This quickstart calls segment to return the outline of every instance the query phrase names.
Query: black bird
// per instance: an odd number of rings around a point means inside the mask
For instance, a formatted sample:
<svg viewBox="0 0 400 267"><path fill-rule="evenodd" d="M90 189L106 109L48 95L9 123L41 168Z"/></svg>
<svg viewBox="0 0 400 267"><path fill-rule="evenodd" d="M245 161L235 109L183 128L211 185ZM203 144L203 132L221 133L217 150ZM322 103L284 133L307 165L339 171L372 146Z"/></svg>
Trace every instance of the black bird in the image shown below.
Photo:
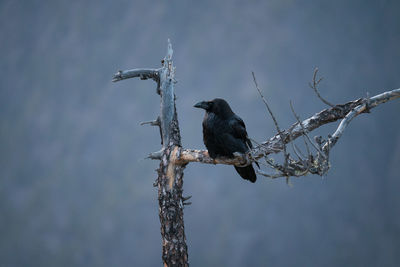
<svg viewBox="0 0 400 267"><path fill-rule="evenodd" d="M204 119L202 124L203 128L203 140L211 158L224 157L234 158L233 152L246 153L252 146L252 144L248 137L246 129L243 120L232 111L228 103L223 99L217 98L210 101L203 101L194 105L194 107L203 109L206 111ZM242 178L250 181L254 183L256 180L256 175L252 165L244 167L239 167L235 166L236 170Z"/></svg>

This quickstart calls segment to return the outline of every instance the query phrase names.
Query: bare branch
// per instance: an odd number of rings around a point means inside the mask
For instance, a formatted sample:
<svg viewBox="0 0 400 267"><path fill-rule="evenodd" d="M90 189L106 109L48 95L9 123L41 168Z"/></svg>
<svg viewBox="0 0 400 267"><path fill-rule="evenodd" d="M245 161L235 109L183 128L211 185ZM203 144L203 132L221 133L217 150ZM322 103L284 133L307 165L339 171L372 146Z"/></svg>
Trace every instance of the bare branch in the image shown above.
<svg viewBox="0 0 400 267"><path fill-rule="evenodd" d="M293 106L292 101L290 101L290 105L292 112L298 123L301 127L304 133L303 135L303 139L307 152L307 157L310 158L311 156L310 150L305 136L307 136L309 138L306 131L303 126L302 121L301 123L300 118L296 113ZM294 147L293 149L296 153L296 149L297 150L302 154L300 150L294 143L295 142L290 142L292 143ZM302 156L304 157L303 154Z"/></svg>
<svg viewBox="0 0 400 267"><path fill-rule="evenodd" d="M319 147L315 144L314 143L309 136L307 131L305 130L302 122L301 122L299 117L294 110L294 109L291 101L290 104L291 110L295 117L298 123L301 127L303 132L303 137L307 138L310 144L323 156L323 154ZM310 154L307 142L305 142L306 148L307 146L308 154Z"/></svg>
<svg viewBox="0 0 400 267"><path fill-rule="evenodd" d="M255 84L257 90L265 105L266 106L269 113L272 118L276 128L279 134L281 132L279 126L275 117L272 112L272 111L269 106L259 87L257 82L256 79L254 72L252 72L253 80Z"/></svg>
<svg viewBox="0 0 400 267"><path fill-rule="evenodd" d="M354 109L354 113L350 114L346 121L338 129L329 140L331 148L335 142L336 143L335 139L340 137L350 120L357 115L366 112L365 103L365 99L359 99L342 104L339 104L331 108L325 109L309 118L302 121L301 125L297 122L292 125L289 129L282 131L285 138L281 139L279 133L268 140L256 146L244 156L231 159L223 158L213 159L208 156L208 151L204 150L182 149L181 154L176 164L185 164L189 162L197 162L209 164L221 164L242 166L248 162L254 161L270 154L279 153L283 151L283 143L287 144L288 143L307 133L312 131L323 125L345 118L347 114ZM370 100L369 108L371 109L388 101L390 101L400 97L400 89L396 89L373 97ZM325 152L327 148L325 143L325 145L321 151ZM311 172L314 173L314 171L311 167Z"/></svg>
<svg viewBox="0 0 400 267"><path fill-rule="evenodd" d="M161 150L154 152L150 153L147 158L155 160L161 160L162 156L164 152L164 149L161 149Z"/></svg>
<svg viewBox="0 0 400 267"><path fill-rule="evenodd" d="M254 72L252 72L253 79L257 90L264 103L267 108L268 111L274 122L276 128L281 140L283 140L284 139L282 135L282 133L280 129L276 119L272 112L272 111L269 106L260 89L256 80L256 78ZM287 160L288 162L289 155L287 154L286 147L285 143L283 143L283 149L285 161L285 167L287 164Z"/></svg>
<svg viewBox="0 0 400 267"><path fill-rule="evenodd" d="M309 118L302 121L303 128L296 121L288 130L283 131L285 137L282 141L279 134L277 134L268 140L257 146L252 149L251 154L253 158L257 159L262 157L266 154L267 155L273 153L280 153L283 149L283 143L288 143L296 139L304 134L304 132L310 132L323 125L336 121L345 117L347 113L351 111L355 107L362 103L363 103L363 99L359 99L343 104L339 104L331 108L325 109ZM290 132L290 139L289 137Z"/></svg>
<svg viewBox="0 0 400 267"><path fill-rule="evenodd" d="M319 92L318 90L318 86L321 81L323 80L323 77L317 80L318 67L317 69L316 67L313 74L313 78L312 83L309 83L309 86L313 89L317 96L322 102L331 107L333 107L335 106L323 98L322 97Z"/></svg>
<svg viewBox="0 0 400 267"><path fill-rule="evenodd" d="M363 107L358 109L357 115L366 112L365 103L365 99L356 99L358 100L351 101L344 104L339 104L331 108L325 109L309 118L302 121L303 128L296 122L288 129L284 131L284 136L288 136L290 132L290 138L281 139L279 134L277 134L273 137L252 149L251 152L252 158L258 159L266 155L273 153L280 153L283 149L283 143L287 143L294 140L305 133L303 131L310 132L323 125L345 118L346 115L361 104ZM388 101L393 100L400 97L400 89L397 89L385 92L371 98L370 100L369 109L373 108ZM330 143L335 142L334 139L339 133L333 134Z"/></svg>
<svg viewBox="0 0 400 267"><path fill-rule="evenodd" d="M323 150L331 149L337 142L352 119L362 113L369 113L369 111L379 105L400 97L400 89L394 89L396 90L389 91L375 96L371 98L366 99L363 104L357 106L349 112L341 122L335 132L325 145L323 146Z"/></svg>
<svg viewBox="0 0 400 267"><path fill-rule="evenodd" d="M160 120L160 119L158 116L156 120L141 122L140 125L144 125L149 124L152 126L159 126L161 125Z"/></svg>
<svg viewBox="0 0 400 267"><path fill-rule="evenodd" d="M245 154L235 153L233 158L226 158L222 157L214 159L210 157L207 150L182 149L178 152L179 156L175 157L175 164L180 165L186 164L190 162L198 162L208 164L223 164L227 165L246 166L251 164L251 160Z"/></svg>
<svg viewBox="0 0 400 267"><path fill-rule="evenodd" d="M161 69L133 69L129 70L124 70L126 71L119 70L115 75L114 73L112 81L115 82L120 81L126 79L138 77L143 80L150 79L157 81L159 80L159 73Z"/></svg>

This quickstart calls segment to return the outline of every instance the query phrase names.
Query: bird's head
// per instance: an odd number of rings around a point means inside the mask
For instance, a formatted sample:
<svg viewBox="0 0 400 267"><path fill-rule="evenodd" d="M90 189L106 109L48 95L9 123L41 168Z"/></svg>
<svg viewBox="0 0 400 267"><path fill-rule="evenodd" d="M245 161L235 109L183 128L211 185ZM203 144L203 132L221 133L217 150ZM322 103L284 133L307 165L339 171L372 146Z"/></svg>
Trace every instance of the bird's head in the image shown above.
<svg viewBox="0 0 400 267"><path fill-rule="evenodd" d="M206 112L215 113L216 115L225 116L229 116L233 113L229 105L224 99L217 98L210 101L201 101L194 105L194 107L199 108L206 110Z"/></svg>
<svg viewBox="0 0 400 267"><path fill-rule="evenodd" d="M203 109L207 111L210 111L212 109L213 103L212 101L203 101L196 103L194 106L195 108L199 108Z"/></svg>

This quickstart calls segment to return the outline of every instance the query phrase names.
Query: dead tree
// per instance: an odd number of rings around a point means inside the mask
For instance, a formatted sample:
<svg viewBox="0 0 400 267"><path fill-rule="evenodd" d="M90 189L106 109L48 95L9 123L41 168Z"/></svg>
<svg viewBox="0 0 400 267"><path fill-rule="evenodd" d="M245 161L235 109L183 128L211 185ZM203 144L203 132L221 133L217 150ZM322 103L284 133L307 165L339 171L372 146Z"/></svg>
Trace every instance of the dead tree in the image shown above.
<svg viewBox="0 0 400 267"><path fill-rule="evenodd" d="M163 67L155 69L136 69L124 71L118 71L113 77L113 82L138 77L142 80L151 79L157 83L157 93L161 98L161 105L160 114L156 120L140 123L159 127L161 137L162 147L158 152L150 153L149 158L159 160L158 177L154 185L158 187L159 215L161 225L162 247L162 259L165 266L189 266L188 255L184 229L183 208L191 203L185 202L191 197L183 197L183 172L186 165L190 162L197 162L209 164L224 164L240 166L246 166L255 161L262 163L276 172L272 174L259 170L258 174L271 178L284 177L289 181L289 177L299 177L311 174L325 175L330 168L329 159L330 150L337 142L352 119L362 113L369 113L371 109L383 103L400 97L400 89L385 92L370 98L362 98L342 104L334 105L322 98L318 90L318 86L322 79L317 78L318 68L314 72L313 78L310 85L320 100L330 107L325 109L302 121L294 110L292 103L290 105L296 121L292 126L282 131L258 85L253 72L253 77L256 88L274 122L277 132L273 137L257 145L251 150L245 154L235 153L235 158L221 158L213 159L209 157L207 150L182 149L181 140L175 102L174 86L176 82L172 56L173 52L171 44L168 39L167 56L161 62ZM309 136L310 132L325 124L334 122L341 120L337 130L325 140L321 136L315 137L313 141ZM293 142L299 137L303 137L306 152L302 152ZM269 155L283 152L284 158L282 163L276 163ZM289 153L288 144L290 144L294 157Z"/></svg>
<svg viewBox="0 0 400 267"><path fill-rule="evenodd" d="M157 84L157 92L161 98L161 105L160 116L154 121L142 123L143 124L147 123L159 127L160 131L162 146L161 150L150 154L149 158L161 160L158 170L158 177L155 184L158 188L159 214L161 224L162 246L163 244L162 258L165 266L188 266L188 257L183 217L183 206L186 200L183 196L183 171L186 164L176 164L176 159L181 148L181 139L175 104L174 85L176 82L174 78L175 69L172 59L173 52L171 44L168 43L167 55L162 61L162 67L158 69L138 69L126 71L120 71L114 75L113 81L117 81L129 78L139 77L143 80L148 79L153 79Z"/></svg>

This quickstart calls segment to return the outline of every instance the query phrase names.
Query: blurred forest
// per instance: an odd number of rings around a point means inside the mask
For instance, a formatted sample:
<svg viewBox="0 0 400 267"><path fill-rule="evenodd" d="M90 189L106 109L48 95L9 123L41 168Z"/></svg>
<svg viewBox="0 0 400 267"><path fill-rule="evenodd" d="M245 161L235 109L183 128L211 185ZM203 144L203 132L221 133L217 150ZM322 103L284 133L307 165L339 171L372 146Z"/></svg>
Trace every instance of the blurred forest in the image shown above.
<svg viewBox="0 0 400 267"><path fill-rule="evenodd" d="M0 59L0 266L161 266L161 241L156 188L152 185L156 177L157 161L144 160L147 153L160 149L160 138L157 128L139 126L139 122L154 119L159 113L159 101L153 81L130 80L112 84L111 77L117 70L144 67L158 67L166 52L167 38L172 40L178 82L176 88L178 113L184 147L203 149L201 123L204 113L192 107L198 101L221 97L226 98L236 113L245 120L249 136L261 142L275 134L275 128L254 86L251 75L253 70L282 128L286 128L295 121L288 104L291 99L297 112L303 119L325 108L308 86L314 67L318 66L324 79L319 90L329 102L340 103L400 87L400 2L395 0L367 1L363 0L311 1L280 0L260 1L221 0L189 1L119 1L35 1L1 0L0 5ZM283 179L269 180L260 176L256 184L242 180L231 166L196 164L189 164L185 172L184 195L192 195L193 204L185 209L185 222L191 266L400 266L400 102L395 100L355 119L331 153L332 168L326 177L310 176L291 180L293 186L288 186ZM325 136L337 127L335 122L311 134Z"/></svg>

